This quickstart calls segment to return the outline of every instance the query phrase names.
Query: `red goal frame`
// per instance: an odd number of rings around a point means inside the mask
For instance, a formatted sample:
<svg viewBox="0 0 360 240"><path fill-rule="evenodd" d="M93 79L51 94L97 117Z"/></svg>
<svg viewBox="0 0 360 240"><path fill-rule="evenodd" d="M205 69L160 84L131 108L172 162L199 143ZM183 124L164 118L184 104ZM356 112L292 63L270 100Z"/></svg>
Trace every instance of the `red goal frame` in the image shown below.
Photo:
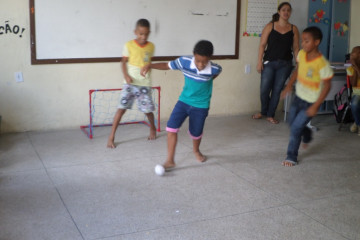
<svg viewBox="0 0 360 240"><path fill-rule="evenodd" d="M80 126L80 129L89 137L87 138L93 139L94 134L93 132L93 128L97 127L112 126L112 123L104 124L93 124L92 109L93 111L92 104L92 95L94 92L121 91L122 89L123 88L119 88L117 89L93 89L89 90L89 124ZM157 116L156 129L159 133L161 131L160 126L160 103L161 87L159 86L155 86L157 87L152 87L152 89L156 89L158 91L157 102ZM144 124L150 127L150 124L146 121L135 121L131 122L120 122L119 125L136 124Z"/></svg>

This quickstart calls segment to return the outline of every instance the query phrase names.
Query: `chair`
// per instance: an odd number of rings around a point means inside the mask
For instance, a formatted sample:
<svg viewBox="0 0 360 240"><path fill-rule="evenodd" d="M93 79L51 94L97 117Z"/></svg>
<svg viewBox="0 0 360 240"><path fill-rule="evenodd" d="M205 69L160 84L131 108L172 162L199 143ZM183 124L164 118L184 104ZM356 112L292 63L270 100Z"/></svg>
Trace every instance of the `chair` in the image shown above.
<svg viewBox="0 0 360 240"><path fill-rule="evenodd" d="M338 130L339 131L340 131L344 123L345 118L348 113L348 111L351 111L351 97L352 99L351 92L351 88L350 79L348 75L347 74L346 82L348 97L349 104L346 106L342 117L340 123Z"/></svg>

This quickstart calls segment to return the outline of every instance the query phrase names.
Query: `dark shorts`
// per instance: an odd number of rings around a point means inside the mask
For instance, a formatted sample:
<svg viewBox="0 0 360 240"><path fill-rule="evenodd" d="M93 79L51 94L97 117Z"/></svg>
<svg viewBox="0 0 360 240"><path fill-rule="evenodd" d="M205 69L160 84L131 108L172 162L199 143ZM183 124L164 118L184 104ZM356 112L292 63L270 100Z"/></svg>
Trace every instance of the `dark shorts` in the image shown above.
<svg viewBox="0 0 360 240"><path fill-rule="evenodd" d="M179 100L176 104L168 121L166 131L171 132L177 133L182 124L188 116L189 118L189 133L193 139L199 139L202 137L205 120L208 115L209 108L199 108L191 106Z"/></svg>

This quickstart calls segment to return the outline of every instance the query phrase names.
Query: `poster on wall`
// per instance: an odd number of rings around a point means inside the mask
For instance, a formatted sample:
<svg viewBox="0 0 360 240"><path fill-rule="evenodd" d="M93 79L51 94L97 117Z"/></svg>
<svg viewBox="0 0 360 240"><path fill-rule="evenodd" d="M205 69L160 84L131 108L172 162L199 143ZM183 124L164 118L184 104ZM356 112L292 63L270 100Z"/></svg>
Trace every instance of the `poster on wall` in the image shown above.
<svg viewBox="0 0 360 240"><path fill-rule="evenodd" d="M277 12L277 8L280 1L278 0L247 0L246 4L247 6L245 30L242 36L250 36L261 37L261 33L266 24L270 22L273 14Z"/></svg>

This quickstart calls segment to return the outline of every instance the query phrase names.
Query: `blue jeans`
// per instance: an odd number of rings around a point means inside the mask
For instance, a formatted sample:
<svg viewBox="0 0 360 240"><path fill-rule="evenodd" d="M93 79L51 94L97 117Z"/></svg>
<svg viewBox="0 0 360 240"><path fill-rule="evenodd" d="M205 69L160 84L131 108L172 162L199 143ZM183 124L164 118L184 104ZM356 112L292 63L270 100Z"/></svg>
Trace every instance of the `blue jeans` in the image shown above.
<svg viewBox="0 0 360 240"><path fill-rule="evenodd" d="M275 117L275 112L277 108L281 92L283 88L285 83L289 76L292 70L292 62L290 61L276 60L278 61L271 61L265 64L263 70L261 74L260 95L261 101L261 115L269 117Z"/></svg>
<svg viewBox="0 0 360 240"><path fill-rule="evenodd" d="M305 143L309 143L312 139L312 131L306 126L312 118L306 115L306 111L312 104L305 101L296 96L295 97L289 111L289 117L290 133L290 137L287 152L287 156L286 160L289 160L297 163L298 150L302 141Z"/></svg>
<svg viewBox="0 0 360 240"><path fill-rule="evenodd" d="M351 102L351 106L352 114L354 118L356 125L360 126L360 96L358 95L353 95Z"/></svg>

